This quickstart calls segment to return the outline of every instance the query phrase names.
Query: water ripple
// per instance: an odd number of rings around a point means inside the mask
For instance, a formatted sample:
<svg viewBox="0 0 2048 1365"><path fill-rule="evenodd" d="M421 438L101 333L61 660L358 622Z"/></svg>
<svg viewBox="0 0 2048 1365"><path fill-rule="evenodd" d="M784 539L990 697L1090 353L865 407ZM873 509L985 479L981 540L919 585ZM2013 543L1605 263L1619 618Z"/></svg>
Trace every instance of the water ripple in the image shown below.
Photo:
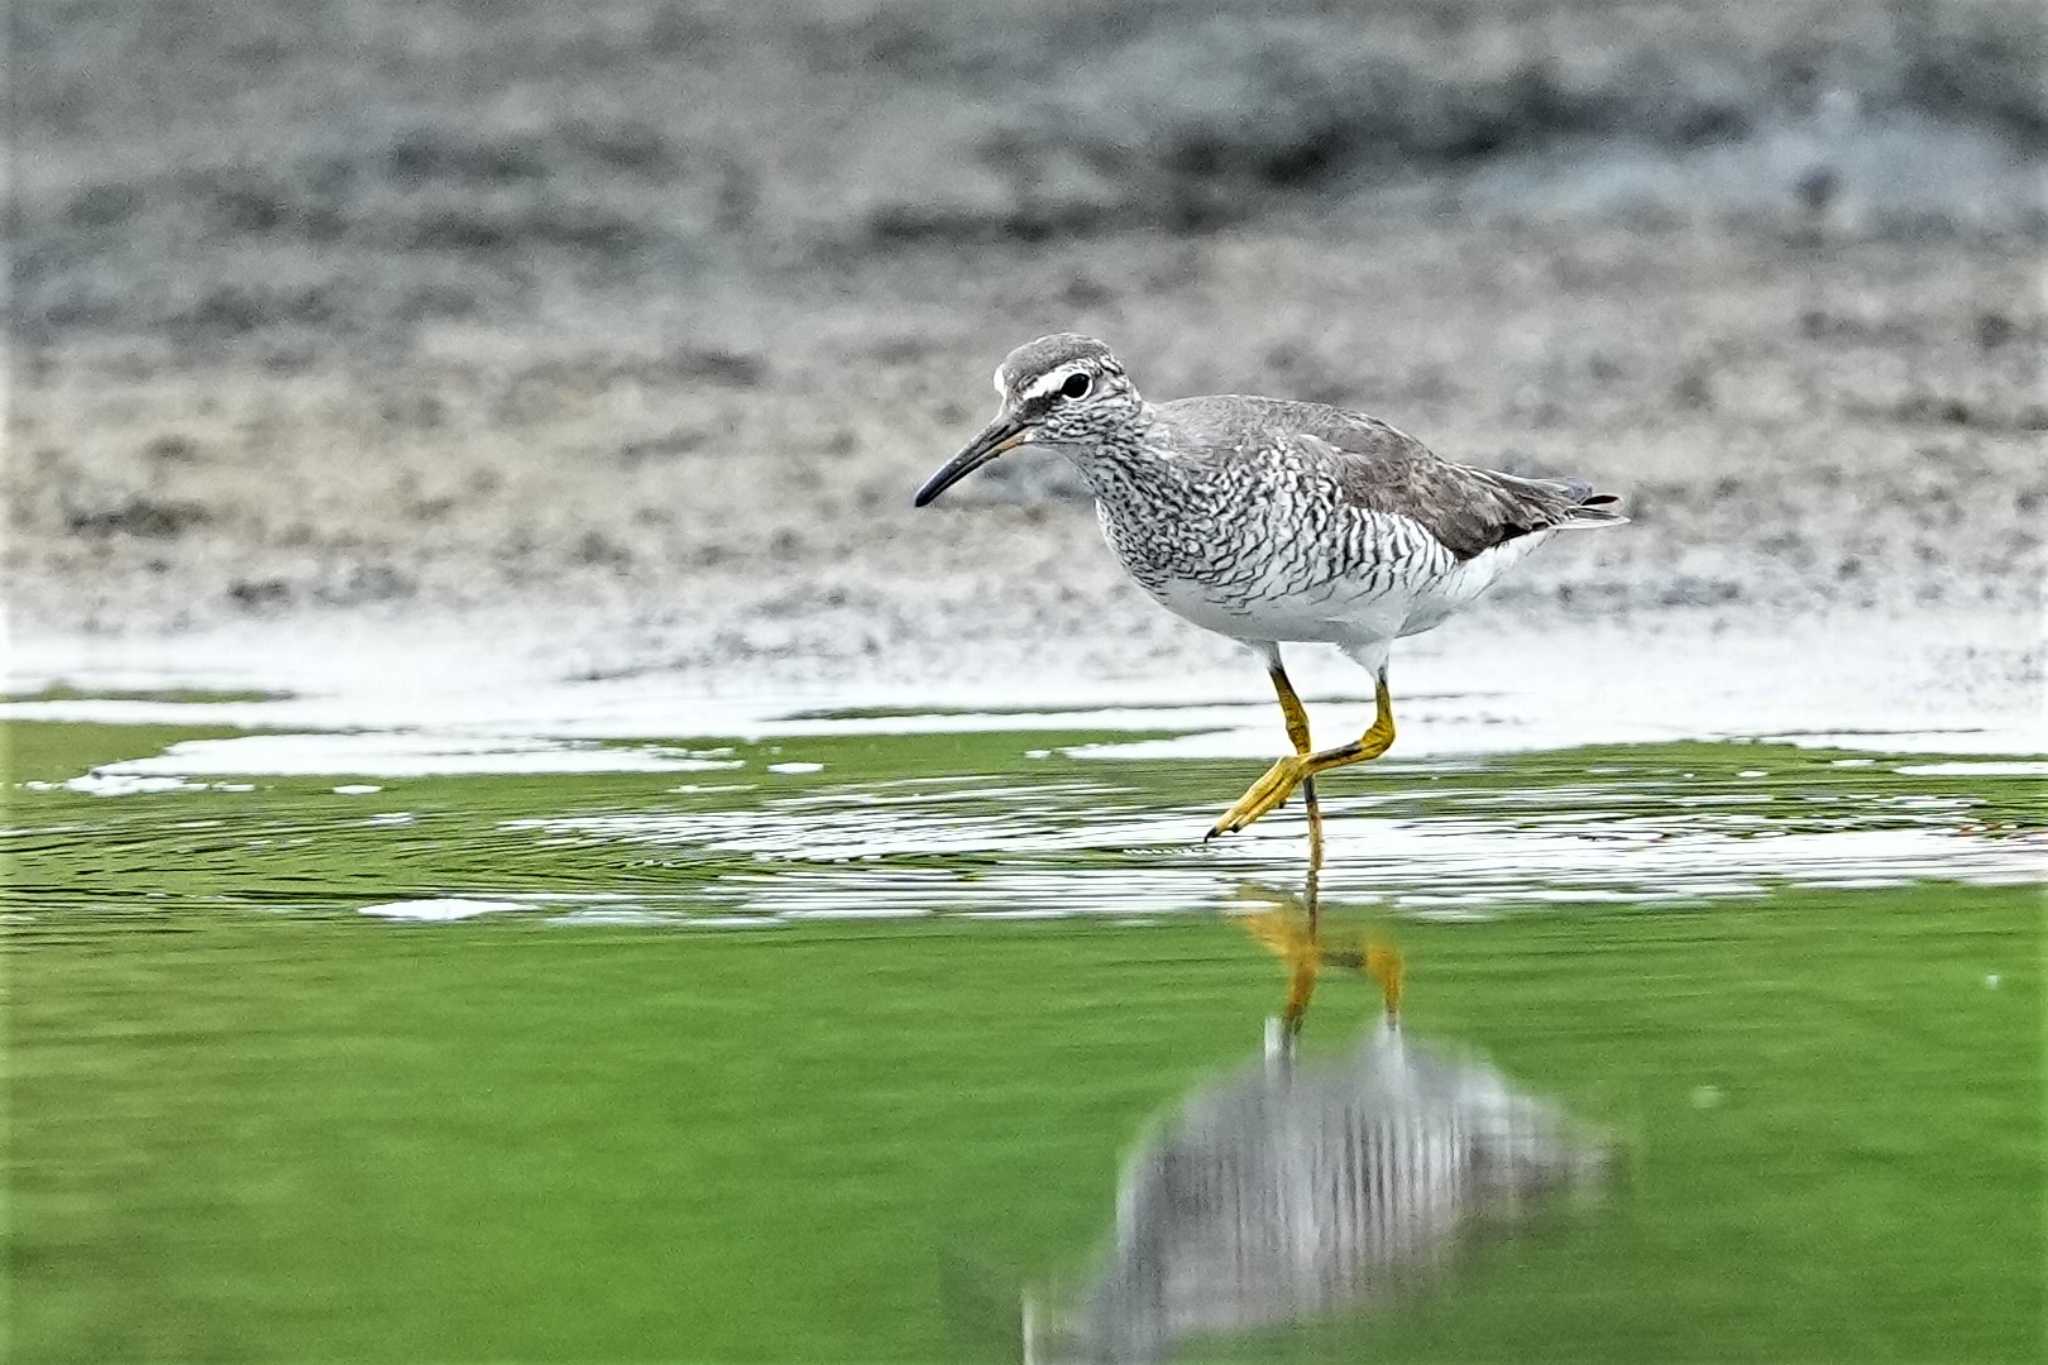
<svg viewBox="0 0 2048 1365"><path fill-rule="evenodd" d="M1847 888L1931 879L1993 884L2043 880L2045 847L2039 836L1972 828L1965 819L1977 804L1965 796L1855 790L1827 793L1689 790L1682 785L1635 782L1625 792L1580 786L1429 792L1408 788L1324 801L1332 830L1325 893L1417 913L1574 903L1664 903L1759 893L1776 884ZM636 844L741 857L752 866L719 876L706 890L714 900L756 914L814 914L877 901L909 913L1142 914L1220 906L1244 877L1288 878L1302 858L1298 816L1275 816L1223 844L1201 844L1210 811L1188 806L1146 810L1136 794L1101 783L1050 782L904 794L858 788L772 800L753 811L666 810L532 817L506 822L505 829L553 841Z"/></svg>

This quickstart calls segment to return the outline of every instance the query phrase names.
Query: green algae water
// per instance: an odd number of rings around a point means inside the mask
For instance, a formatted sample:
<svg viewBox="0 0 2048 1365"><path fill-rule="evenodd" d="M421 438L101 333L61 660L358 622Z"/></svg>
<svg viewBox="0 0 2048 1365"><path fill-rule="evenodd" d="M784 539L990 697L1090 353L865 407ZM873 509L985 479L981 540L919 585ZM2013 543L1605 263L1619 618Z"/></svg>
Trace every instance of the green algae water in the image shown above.
<svg viewBox="0 0 2048 1365"><path fill-rule="evenodd" d="M424 760L407 737L16 721L8 726L5 856L8 1352L16 1360L229 1359L1005 1360L1029 1356L1033 1294L1092 1274L1116 1226L1123 1165L1162 1116L1258 1056L1286 974L1247 925L1300 906L1302 838L1291 808L1232 842L1198 841L1256 764L1086 757L1114 733L829 734L752 745L698 735ZM1396 944L1407 962L1405 1030L1472 1051L1612 1144L1602 1191L1446 1245L1432 1276L1344 1310L1187 1336L1173 1359L2028 1359L2043 1353L2042 803L2034 764L1760 744L1677 744L1436 763L1392 763L1328 784L1332 852L1320 901L1326 942ZM1334 1057L1377 1024L1379 993L1343 971L1324 972L1300 1047Z"/></svg>

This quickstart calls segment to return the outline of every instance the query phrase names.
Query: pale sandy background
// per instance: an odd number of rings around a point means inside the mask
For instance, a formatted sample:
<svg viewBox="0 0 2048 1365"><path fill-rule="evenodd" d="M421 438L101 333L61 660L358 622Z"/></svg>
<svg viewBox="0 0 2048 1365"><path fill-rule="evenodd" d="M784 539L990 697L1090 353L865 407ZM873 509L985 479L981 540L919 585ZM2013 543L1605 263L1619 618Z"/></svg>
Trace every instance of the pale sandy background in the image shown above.
<svg viewBox="0 0 2048 1365"><path fill-rule="evenodd" d="M1250 390L1344 402L1387 417L1454 459L1591 478L1624 495L1632 527L1556 542L1418 656L1448 678L1500 639L1586 640L1613 659L1660 639L1659 687L1745 659L1768 675L1823 638L1865 648L1840 687L1873 667L2009 711L2038 705L2048 404L2041 382L2048 114L2035 3L1563 3L1355 5L807 4L16 3L11 20L13 255L4 581L18 679L221 663L255 681L375 672L394 651L494 669L516 655L552 678L654 674L679 695L766 684L916 695L968 678L1026 690L1171 687L1242 663L1123 582L1060 466L1016 459L921 514L909 493L987 414L993 363L1023 339L1069 327L1108 338L1149 394Z"/></svg>

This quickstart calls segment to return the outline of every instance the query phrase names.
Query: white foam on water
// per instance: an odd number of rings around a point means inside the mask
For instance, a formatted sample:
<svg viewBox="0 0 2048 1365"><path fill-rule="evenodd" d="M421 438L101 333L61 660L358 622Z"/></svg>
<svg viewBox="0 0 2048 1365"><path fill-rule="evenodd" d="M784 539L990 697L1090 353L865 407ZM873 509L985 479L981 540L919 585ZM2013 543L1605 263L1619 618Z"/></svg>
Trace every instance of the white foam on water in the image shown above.
<svg viewBox="0 0 2048 1365"><path fill-rule="evenodd" d="M1434 902L1415 902L1412 898L1400 897L1395 900L1396 906L1403 908L1410 918L1428 922L1457 923L1482 923L1499 919L1500 915L1494 911L1459 907L1446 907Z"/></svg>
<svg viewBox="0 0 2048 1365"><path fill-rule="evenodd" d="M394 901L361 907L358 912L363 915L401 921L438 923L464 920L488 914L516 911L526 908L521 904L513 901L458 898L435 898Z"/></svg>
<svg viewBox="0 0 2048 1365"><path fill-rule="evenodd" d="M926 788L924 801L880 783L829 794L772 799L758 809L578 813L507 820L503 829L553 841L643 844L747 860L713 879L702 894L750 910L807 918L885 902L895 913L1151 914L1224 908L1248 877L1290 882L1299 872L1301 826L1294 816L1270 819L1215 845L1199 842L1213 810L1143 807L1144 796L1092 783L985 789L970 803L942 784ZM1930 880L1996 885L2048 881L2040 845L1977 830L1968 798L1850 791L1777 827L1667 780L1633 783L1621 803L1581 802L1577 786L1545 791L1556 810L1533 809L1527 791L1488 788L1439 792L1421 788L1324 799L1325 810L1346 832L1332 847L1322 882L1327 895L1353 902L1391 902L1406 912L1563 904L1656 904L1765 895L1774 883L1847 889ZM949 855L981 855L959 869L902 862ZM1389 811L1388 801L1428 802L1417 816ZM1749 792L1735 798L1746 804L1769 799Z"/></svg>
<svg viewBox="0 0 2048 1365"><path fill-rule="evenodd" d="M1069 918L1075 915L1075 911L1054 907L1018 910L970 911L961 912L959 917L967 919L1032 921Z"/></svg>
<svg viewBox="0 0 2048 1365"><path fill-rule="evenodd" d="M28 692L60 681L81 689L235 689L291 692L269 700L203 702L85 699L0 703L0 717L324 731L423 732L514 740L639 739L658 734L753 741L812 735L1072 730L1184 733L1087 750L1091 758L1273 757L1280 723L1259 663L1252 657L1109 681L1051 665L1024 690L1012 676L908 684L885 678L749 686L745 696L708 693L722 678L645 668L594 680L584 646L510 626L498 636L423 622L401 627L281 620L164 637L48 635L13 640L5 664L9 689ZM1517 627L1509 614L1461 622L1401 643L1393 674L1403 756L1509 752L1602 743L1770 736L1809 746L1943 754L2048 755L2048 730L2029 668L2038 665L2039 644L2016 643L2008 616L1946 612L1923 617L1814 619L1795 631L1760 626L1746 632L1683 613L1611 621L1591 618L1566 631ZM1329 649L1296 646L1287 656L1318 736L1329 743L1359 733L1371 713L1365 674ZM927 709L911 714L820 716L817 712L900 708L908 697ZM482 771L622 771L629 768L502 767Z"/></svg>
<svg viewBox="0 0 2048 1365"><path fill-rule="evenodd" d="M1227 905L1247 877L1293 880L1300 870L1301 826L1294 811L1212 846L1200 843L1214 809L1157 807L1155 795L1120 788L1116 761L1206 757L1269 761L1285 742L1257 661L1148 679L1034 678L1022 711L1015 678L904 686L875 680L743 696L691 695L706 680L649 672L587 681L558 654L474 659L475 638L355 637L344 651L311 650L296 624L232 639L34 641L8 658L12 686L275 688L296 694L267 700L192 703L102 699L0 703L0 718L229 726L266 732L191 741L105 765L64 785L96 796L182 791L209 775L398 779L433 775L729 771L746 767L729 744L819 736L987 731L1120 733L1114 742L1068 747L1102 780L1021 786L1014 775L954 774L826 790L792 782L744 811L662 810L534 815L499 828L537 841L642 843L731 857L702 896L748 914L662 920L690 927L755 928L882 902L893 912L1054 918L1071 914L1137 916ZM1733 637L1671 621L1595 623L1569 633L1451 628L1404 644L1394 669L1402 748L1374 774L1399 782L1323 802L1346 825L1323 881L1331 897L1407 906L1406 913L1483 914L1564 899L1654 903L1759 893L1777 883L1846 887L1934 879L1989 885L2044 881L2040 844L1971 830L1967 795L1826 791L1808 805L1776 792L1691 791L1668 775L1626 776L1603 764L1583 786L1437 791L1427 779L1483 765L1486 755L1594 743L1763 738L1804 747L1937 756L1896 770L1905 777L2034 776L2048 770L2047 750L2037 699L2023 688L1962 690L1950 679L1959 650L2011 657L2010 638L1932 640L1915 653L1861 629ZM1372 710L1357 669L1322 650L1291 650L1288 661L1324 743L1358 734ZM530 900L395 901L363 912L393 919L468 918L410 906L517 908ZM899 706L907 695L929 708L912 714L826 716L820 710ZM688 795L754 786L712 782L676 788ZM819 772L821 765L777 760L774 773ZM913 863L976 854L960 870ZM1408 818L1411 801L1434 798L1428 818ZM648 735L685 736L687 744L646 744Z"/></svg>
<svg viewBox="0 0 2048 1365"><path fill-rule="evenodd" d="M1927 753L2004 755L2016 753L2037 753L2048 749L2048 738L2039 726L2018 724L2009 726L1936 729L1797 731L1760 736L1765 742L1787 744L1804 749L1840 749L1887 753ZM1843 760L1843 766L1851 766L1855 760Z"/></svg>
<svg viewBox="0 0 2048 1365"><path fill-rule="evenodd" d="M94 771L107 776L183 779L203 775L315 776L343 774L387 778L455 775L704 771L742 768L743 760L707 758L685 749L662 746L621 746L529 736L480 736L446 732L333 732L264 734L178 741L159 754L107 763ZM335 787L343 795L369 794L379 789L366 783Z"/></svg>
<svg viewBox="0 0 2048 1365"><path fill-rule="evenodd" d="M1974 762L1962 761L1903 765L1893 768L1896 773L1917 776L1957 776L2048 777L2048 760L2021 760L2017 761L1990 761Z"/></svg>
<svg viewBox="0 0 2048 1365"><path fill-rule="evenodd" d="M203 784L192 783L177 775L144 775L100 769L63 782L62 786L68 790L97 797L113 797L181 791L204 790Z"/></svg>
<svg viewBox="0 0 2048 1365"><path fill-rule="evenodd" d="M689 919L687 915L674 911L656 911L635 907L581 909L549 917L542 922L552 926L577 927L672 927Z"/></svg>

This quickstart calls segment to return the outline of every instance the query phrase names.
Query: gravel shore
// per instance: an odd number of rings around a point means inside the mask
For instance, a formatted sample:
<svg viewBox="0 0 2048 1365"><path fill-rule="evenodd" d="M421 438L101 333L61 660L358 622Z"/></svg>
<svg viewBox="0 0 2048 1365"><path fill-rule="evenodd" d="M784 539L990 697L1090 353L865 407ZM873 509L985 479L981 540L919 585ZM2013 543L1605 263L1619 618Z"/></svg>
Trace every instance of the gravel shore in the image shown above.
<svg viewBox="0 0 2048 1365"><path fill-rule="evenodd" d="M1198 25L1144 6L1114 25L1056 5L1007 30L965 8L820 4L800 14L659 6L513 7L488 23L454 7L343 5L319 20L198 5L150 20L126 6L23 4L15 28L21 104L4 560L11 627L37 640L224 633L274 641L362 626L543 631L621 669L912 679L1025 668L1122 678L1216 662L1228 648L1165 616L1122 580L1058 464L1014 456L921 514L908 495L987 415L989 370L1012 345L1053 329L1104 336L1151 396L1238 390L1337 401L1388 418L1451 458L1524 472L1583 476L1622 494L1632 526L1547 546L1456 630L1657 618L1762 635L1867 617L1932 646L1955 617L2009 622L2015 658L2039 644L2044 553L2044 101L2031 7L1809 8L1835 16L1824 43L1801 45L1800 8L1535 7L1515 19L1335 15L1273 22L1226 6Z"/></svg>

